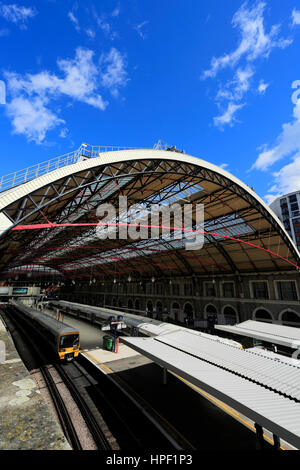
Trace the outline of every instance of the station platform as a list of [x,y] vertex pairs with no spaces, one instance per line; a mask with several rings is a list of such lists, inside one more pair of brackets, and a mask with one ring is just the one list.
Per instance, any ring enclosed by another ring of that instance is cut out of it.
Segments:
[[[108,351],[103,348],[103,337],[108,333],[88,322],[63,313],[61,318],[63,322],[79,329],[80,333],[81,351],[80,355],[109,377],[118,387],[123,392],[142,408],[150,413],[161,425],[178,434],[190,449],[254,450],[257,446],[254,423],[249,419],[219,400],[171,372],[167,372],[167,380],[164,384],[164,373],[163,369],[145,356],[132,349],[120,341],[118,353]],[[265,430],[266,447],[273,444],[272,435]],[[191,416],[194,422],[199,424],[197,434],[191,426]],[[55,312],[45,309],[43,312],[55,317]],[[292,447],[282,442],[281,449],[291,449]]]
[[[195,450],[212,450],[217,448],[227,450],[256,450],[256,439],[255,434],[215,405],[172,375],[168,374],[167,384],[163,384],[163,370],[157,365],[143,355],[130,352],[121,348],[120,353],[116,354],[99,349],[86,351],[82,350],[81,354],[103,373],[109,376],[111,380],[140,406],[156,419],[161,426],[168,430],[173,436],[177,434],[188,449]],[[198,423],[197,427],[191,425],[191,416],[193,423]]]
[[0,318],[0,333],[1,351],[5,353],[0,355],[0,372],[1,376],[0,387],[0,450],[70,450],[70,447],[54,417],[40,393],[38,384],[30,374],[23,363],[15,347],[12,339]]

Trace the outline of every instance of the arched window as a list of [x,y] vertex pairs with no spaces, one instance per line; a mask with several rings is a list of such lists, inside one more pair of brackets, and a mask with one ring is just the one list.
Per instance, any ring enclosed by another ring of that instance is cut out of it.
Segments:
[[300,327],[300,316],[299,314],[295,312],[290,310],[286,310],[279,315],[279,319],[281,320],[283,325],[295,327]]
[[214,329],[214,325],[218,323],[218,319],[217,310],[215,306],[211,304],[207,305],[205,310],[207,323],[209,330]]
[[175,301],[172,305],[171,312],[171,316],[177,321],[179,321],[180,309],[180,305],[176,302]]
[[267,322],[272,322],[273,319],[271,313],[266,310],[267,309],[262,308],[258,308],[254,313],[254,320],[258,321]]
[[163,309],[163,306],[161,302],[159,300],[156,304],[156,309],[157,313],[162,313]]
[[225,306],[223,312],[224,317],[225,321],[225,324],[235,324],[239,321],[238,320],[237,314],[234,308],[230,306]]
[[217,314],[217,310],[215,306],[211,304],[210,304],[206,306],[206,313],[209,314]]
[[133,308],[133,302],[130,298],[128,301],[128,309],[131,311]]
[[153,305],[151,301],[149,301],[147,302],[147,306],[146,308],[148,312],[153,312]]
[[189,318],[193,318],[193,316],[194,312],[193,307],[190,303],[186,303],[184,307],[184,314]]
[[138,312],[140,309],[140,301],[137,299],[135,302],[135,310],[138,311],[134,313],[140,313]]

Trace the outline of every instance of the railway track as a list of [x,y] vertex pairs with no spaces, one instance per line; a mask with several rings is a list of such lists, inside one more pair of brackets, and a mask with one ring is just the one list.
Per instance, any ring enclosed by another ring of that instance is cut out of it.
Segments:
[[92,396],[94,402],[104,416],[108,418],[109,423],[119,436],[122,449],[123,448],[143,448],[143,443],[139,436],[138,437],[139,431],[137,433],[133,432],[132,425],[133,410],[128,408],[127,404],[120,406],[124,409],[121,410],[116,401],[121,402],[120,397],[117,398],[115,394],[116,392],[115,387],[111,387],[111,385],[107,388],[101,379],[104,377],[94,368],[87,368],[80,356],[77,361],[67,365],[60,365],[64,373],[70,374],[84,378],[88,385],[90,396]]
[[49,370],[48,366],[41,366],[40,369],[47,387],[49,391],[56,411],[63,431],[67,439],[73,450],[82,450],[82,446],[76,430],[74,426],[71,418],[64,401],[58,389],[54,379]]
[[[76,364],[70,364],[64,365],[58,364],[56,368],[68,388],[84,419],[96,445],[98,450],[111,450],[111,445],[109,444],[109,440],[111,435],[109,431],[107,436],[104,431],[95,417],[95,410],[93,409],[93,405],[87,403],[87,400],[82,396],[82,392],[75,382],[72,378],[72,369],[76,368]],[[80,371],[81,376],[86,380],[88,379],[86,374]]]
[[[49,384],[49,390],[53,396],[53,402],[64,433],[73,449],[80,449],[81,442],[76,442],[76,437],[72,430],[70,420],[66,415],[60,400],[55,391],[55,387],[48,376],[53,376],[53,372],[59,376],[61,381],[66,387],[80,412],[83,421],[95,445],[95,449],[108,450],[131,449],[162,449],[177,450],[190,449],[189,445],[178,437],[171,429],[167,428],[163,422],[159,422],[147,403],[142,404],[138,406],[138,400],[131,399],[132,390],[127,391],[125,384],[102,373],[83,357],[79,355],[77,359],[70,363],[55,363],[47,357],[41,357],[43,364],[38,367]],[[32,330],[25,338],[28,344],[31,337],[29,346],[34,352],[35,357],[41,356],[40,349],[46,348],[44,344],[37,348],[32,339]],[[22,324],[22,318],[16,314],[18,321],[17,327],[21,324],[25,331],[30,331],[26,323]]]
[[[58,385],[64,383],[68,390],[78,409],[95,444],[95,448],[99,450],[112,450],[112,447],[108,441],[108,437],[104,433],[99,424],[94,416],[94,410],[92,410],[90,404],[87,404],[85,399],[78,388],[72,380],[71,375],[67,371],[72,364],[68,364],[64,367],[59,364],[53,363],[37,346],[33,340],[32,334],[25,334],[28,328],[26,324],[21,327],[19,321],[17,322],[14,316],[2,313],[2,318],[9,330],[20,353],[20,349],[26,347],[27,361],[32,362],[36,364],[36,358],[38,358],[37,370],[39,370],[49,392],[63,432],[73,450],[83,450],[77,427],[74,425],[66,401],[69,397],[65,398],[59,389]],[[55,379],[53,375],[58,375],[60,377]],[[113,448],[119,448],[113,444]]]

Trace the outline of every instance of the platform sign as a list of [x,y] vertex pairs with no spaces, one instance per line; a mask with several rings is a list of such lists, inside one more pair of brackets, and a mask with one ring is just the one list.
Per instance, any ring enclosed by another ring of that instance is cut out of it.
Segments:
[[28,288],[13,288],[12,295],[27,294],[28,292]]
[[113,327],[116,327],[117,330],[125,329],[127,327],[126,323],[125,323],[122,321],[115,321],[117,322],[112,322],[109,324]]
[[126,323],[122,322],[117,322],[105,323],[101,324],[101,330],[104,331],[109,331],[116,328],[118,330],[119,330],[123,329],[127,327]]

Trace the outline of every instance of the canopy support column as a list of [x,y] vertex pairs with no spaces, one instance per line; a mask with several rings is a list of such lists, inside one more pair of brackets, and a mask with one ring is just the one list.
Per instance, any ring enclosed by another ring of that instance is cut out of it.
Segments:
[[166,385],[167,383],[167,369],[165,368],[163,368],[163,385]]
[[257,439],[257,446],[258,450],[264,450],[265,446],[265,443],[263,434],[263,430],[262,426],[256,423],[255,424],[256,433]]

